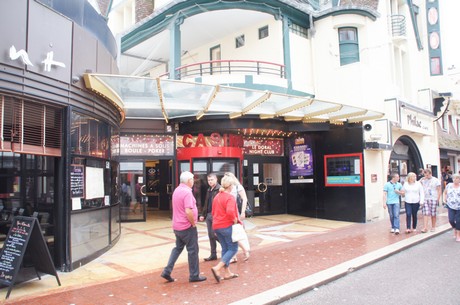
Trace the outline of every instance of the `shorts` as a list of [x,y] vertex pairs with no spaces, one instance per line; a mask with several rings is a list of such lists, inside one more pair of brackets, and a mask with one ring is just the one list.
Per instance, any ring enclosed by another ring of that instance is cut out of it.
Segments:
[[436,216],[438,201],[436,200],[425,200],[422,209],[422,214],[425,216]]

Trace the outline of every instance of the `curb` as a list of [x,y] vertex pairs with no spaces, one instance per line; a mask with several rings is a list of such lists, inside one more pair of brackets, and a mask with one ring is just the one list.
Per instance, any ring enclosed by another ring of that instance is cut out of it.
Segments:
[[250,304],[257,305],[275,305],[309,291],[315,288],[326,284],[373,263],[377,262],[404,250],[441,234],[451,229],[450,223],[438,226],[436,232],[425,234],[420,233],[412,237],[371,252],[338,265],[286,284],[280,286],[232,303],[228,305],[246,305]]

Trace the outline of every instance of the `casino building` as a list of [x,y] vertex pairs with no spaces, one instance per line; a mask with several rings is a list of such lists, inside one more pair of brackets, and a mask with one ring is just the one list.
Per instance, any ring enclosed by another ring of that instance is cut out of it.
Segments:
[[[329,219],[363,222],[386,217],[382,205],[382,189],[390,172],[398,171],[403,181],[408,172],[431,166],[436,174],[439,166],[439,152],[435,120],[445,109],[443,92],[429,86],[430,79],[442,77],[442,56],[440,45],[424,48],[428,41],[427,32],[440,32],[439,19],[427,19],[425,12],[439,9],[438,1],[378,1],[227,1],[155,1],[152,7],[149,1],[119,1],[110,9],[109,24],[120,40],[120,76],[88,74],[87,78],[107,87],[96,89],[89,84],[97,93],[115,92],[124,103],[126,120],[121,127],[121,139],[129,143],[148,141],[167,147],[163,153],[148,152],[147,146],[134,156],[121,146],[120,162],[121,180],[129,181],[132,187],[141,176],[149,205],[161,209],[169,209],[168,197],[181,171],[190,169],[196,176],[195,196],[201,201],[206,184],[206,174],[213,172],[221,175],[226,171],[233,171],[245,186],[257,215],[291,213]],[[133,210],[126,210],[121,219],[134,219]],[[132,19],[142,11],[144,18]]]
[[235,173],[246,189],[256,216],[288,213],[343,221],[364,222],[385,217],[381,202],[383,185],[391,171],[398,171],[404,179],[407,172],[428,166],[436,171],[439,166],[438,139],[434,121],[443,111],[446,94],[429,86],[431,77],[443,77],[440,45],[423,48],[428,42],[425,32],[439,31],[439,21],[432,12],[428,21],[426,12],[438,6],[438,1],[347,1],[288,0],[248,1],[157,1],[135,0],[92,2],[95,8],[86,0],[2,0],[0,4],[1,41],[0,74],[0,165],[1,235],[7,233],[11,217],[19,214],[38,218],[56,267],[69,272],[108,250],[121,237],[120,221],[147,221],[147,211],[171,211],[170,199],[181,171],[192,171],[196,178],[194,193],[200,205],[204,199],[207,173],[221,175],[229,171]]

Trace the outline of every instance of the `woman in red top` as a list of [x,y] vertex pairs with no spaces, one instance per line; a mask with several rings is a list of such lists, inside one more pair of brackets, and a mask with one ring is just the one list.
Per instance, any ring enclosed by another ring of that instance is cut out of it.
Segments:
[[221,261],[215,266],[210,269],[218,283],[222,279],[221,275],[221,269],[224,268],[224,272],[223,279],[230,279],[238,277],[238,275],[231,272],[229,268],[230,261],[237,252],[238,250],[238,243],[232,241],[232,225],[239,222],[236,202],[234,196],[230,195],[233,185],[233,178],[226,176],[224,176],[221,181],[222,190],[215,196],[212,204],[213,228],[221,245],[222,250]]

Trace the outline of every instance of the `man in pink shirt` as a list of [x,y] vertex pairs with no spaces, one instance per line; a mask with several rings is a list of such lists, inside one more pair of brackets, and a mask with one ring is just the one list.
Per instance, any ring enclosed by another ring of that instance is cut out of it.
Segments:
[[188,253],[189,277],[189,282],[198,282],[205,281],[207,277],[200,276],[199,265],[199,255],[198,235],[196,225],[198,214],[198,210],[196,204],[196,200],[193,195],[192,190],[194,182],[194,175],[190,172],[186,171],[181,173],[180,178],[180,185],[174,191],[172,197],[173,219],[173,228],[176,238],[176,246],[173,248],[167,265],[160,276],[170,282],[176,281],[171,276],[175,263],[185,247]]

